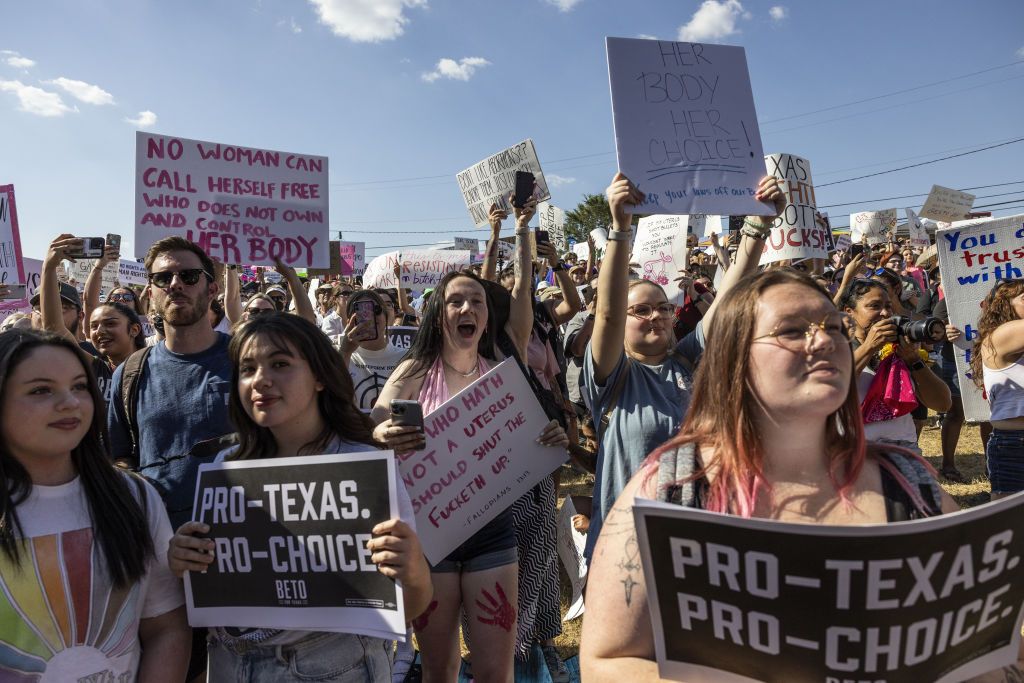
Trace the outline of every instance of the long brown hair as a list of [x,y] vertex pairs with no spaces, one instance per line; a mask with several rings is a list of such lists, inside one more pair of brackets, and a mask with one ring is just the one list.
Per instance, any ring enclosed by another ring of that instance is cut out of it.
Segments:
[[340,355],[331,345],[328,339],[316,326],[299,316],[286,313],[270,313],[255,317],[242,324],[231,339],[228,352],[233,367],[229,403],[229,416],[237,431],[240,448],[227,459],[238,460],[270,458],[277,454],[277,444],[270,430],[255,423],[244,409],[238,386],[240,373],[240,360],[242,352],[251,339],[264,336],[279,349],[288,352],[289,343],[309,365],[314,376],[324,387],[317,395],[317,407],[325,423],[324,431],[301,449],[310,454],[325,452],[334,438],[340,437],[346,441],[378,446],[372,437],[373,422],[356,407],[353,383]]
[[[759,489],[767,485],[764,479],[764,457],[755,420],[758,402],[749,382],[751,369],[750,350],[754,338],[758,303],[767,289],[781,285],[799,285],[808,288],[808,297],[828,298],[808,275],[789,269],[772,269],[745,277],[721,297],[707,337],[707,343],[696,374],[689,412],[679,434],[648,456],[648,466],[655,465],[663,452],[688,444],[710,447],[715,453],[692,479],[702,478],[710,470],[716,473],[703,506],[710,510],[751,517]],[[867,455],[856,384],[851,379],[848,393],[842,405],[828,420],[826,426],[830,477],[840,497],[844,499],[859,476]]]
[[1012,299],[1024,292],[1024,279],[1016,279],[1000,282],[989,292],[982,305],[982,312],[978,322],[978,336],[971,351],[970,361],[971,379],[978,388],[984,388],[982,351],[983,346],[993,353],[995,350],[991,340],[991,335],[997,328],[1005,323],[1019,319],[1012,305]]

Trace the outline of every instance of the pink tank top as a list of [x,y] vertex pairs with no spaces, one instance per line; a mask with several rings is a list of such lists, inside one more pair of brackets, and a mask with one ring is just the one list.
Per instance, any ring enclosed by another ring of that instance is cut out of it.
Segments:
[[[448,387],[445,378],[444,365],[440,354],[427,373],[420,390],[418,399],[422,407],[424,416],[429,415],[450,398]],[[478,378],[484,375],[491,367],[483,357],[478,356]]]

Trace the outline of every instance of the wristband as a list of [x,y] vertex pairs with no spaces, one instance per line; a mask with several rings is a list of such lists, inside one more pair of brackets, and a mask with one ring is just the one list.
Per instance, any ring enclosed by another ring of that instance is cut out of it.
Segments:
[[566,269],[564,264],[560,262],[559,263],[552,267],[551,268],[552,272],[558,272],[565,271]]
[[767,224],[762,222],[753,222],[747,217],[745,217],[743,223],[743,224],[751,227],[757,230],[768,231],[771,229],[774,223],[774,219],[769,221]]
[[765,240],[768,236],[770,230],[764,230],[758,229],[745,222],[740,229],[740,234],[757,240]]
[[630,241],[632,234],[632,230],[613,230],[608,231],[607,239],[610,241]]

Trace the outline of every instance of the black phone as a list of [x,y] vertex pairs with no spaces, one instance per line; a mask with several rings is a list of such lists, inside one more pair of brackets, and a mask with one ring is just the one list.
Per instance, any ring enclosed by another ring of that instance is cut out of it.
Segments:
[[524,171],[516,171],[515,184],[515,191],[513,199],[513,206],[517,208],[522,208],[532,197],[534,193],[535,177],[533,173]]
[[849,249],[849,254],[851,259],[864,252],[864,248],[863,244],[857,243],[851,245]]
[[[418,401],[397,399],[392,399],[390,406],[390,418],[393,425],[400,426],[408,426],[417,427],[422,433],[424,424],[422,406]],[[418,450],[425,448],[425,440],[422,445]]]
[[535,231],[536,239],[537,244],[544,244],[549,243],[549,235],[548,231],[540,230],[539,229]]
[[81,239],[81,247],[77,248],[71,248],[66,251],[66,255],[70,258],[87,258],[96,259],[100,258],[104,255],[105,241],[103,237],[86,237]]

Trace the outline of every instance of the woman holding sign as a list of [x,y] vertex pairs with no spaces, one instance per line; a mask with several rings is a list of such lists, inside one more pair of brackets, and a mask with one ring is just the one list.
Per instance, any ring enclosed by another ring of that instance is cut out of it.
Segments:
[[[682,421],[690,401],[691,371],[703,348],[704,333],[714,316],[718,299],[709,307],[697,329],[676,345],[672,332],[676,309],[660,285],[649,280],[629,280],[631,225],[630,206],[642,202],[645,195],[620,172],[606,190],[614,223],[599,276],[593,338],[587,348],[580,386],[588,393],[599,438],[593,514],[585,554],[590,557],[604,518],[645,455],[673,435]],[[745,274],[756,268],[773,221],[784,209],[787,201],[775,177],[767,176],[760,183],[755,197],[766,204],[765,211],[774,215],[746,218],[735,264],[726,271],[718,297],[728,291]]]
[[0,472],[6,484],[0,492],[0,581],[5,613],[0,625],[0,680],[133,680],[179,682],[185,678],[191,636],[185,618],[181,585],[168,569],[163,551],[153,551],[168,542],[172,532],[159,494],[141,478],[114,468],[103,444],[105,417],[97,382],[76,343],[64,336],[14,329],[0,335]]
[[[459,672],[459,611],[464,608],[469,624],[467,639],[473,651],[473,677],[482,681],[511,681],[517,625],[518,571],[515,527],[509,506],[431,570],[436,598],[427,613],[413,623],[421,650],[424,681],[453,681]],[[501,356],[496,346],[498,335],[491,300],[480,278],[466,272],[452,272],[443,277],[424,307],[420,330],[407,356],[390,377],[370,415],[378,424],[373,434],[399,453],[424,446],[424,434],[419,427],[394,425],[389,418],[392,399],[418,400],[425,416],[483,376]],[[520,357],[524,359],[533,321],[530,278],[518,275],[512,291],[511,313],[504,329]],[[531,201],[516,210],[517,274],[530,273],[529,248],[523,248],[536,202]],[[540,445],[566,447],[569,441],[563,428],[553,420],[538,438]]]
[[708,334],[709,342],[695,379],[690,411],[678,435],[651,454],[627,485],[607,518],[590,567],[588,593],[602,598],[588,601],[581,648],[583,681],[657,680],[651,617],[632,508],[633,498],[640,497],[737,516],[814,524],[853,525],[891,522],[956,511],[956,503],[938,487],[924,461],[904,451],[892,452],[865,442],[856,384],[850,324],[810,277],[787,269],[774,269],[747,277],[715,302],[720,306]]
[[[299,316],[275,314],[255,317],[237,330],[228,347],[233,369],[229,411],[239,437],[238,448],[217,456],[231,461],[330,453],[356,453],[376,448],[369,423],[354,404],[352,382],[327,338],[311,323]],[[368,681],[387,683],[391,680],[390,641],[351,634],[257,628],[211,629],[208,668],[210,681],[248,680],[254,683],[307,680]],[[374,538],[366,545],[380,573],[403,583],[405,615],[410,618],[425,611],[432,594],[430,575],[417,537],[411,501],[399,476],[392,483],[398,495],[400,518],[380,521],[373,529]],[[186,571],[202,571],[214,561],[214,540],[201,537],[210,527],[195,521],[180,526],[167,551],[171,569],[179,575]]]
[[976,385],[985,390],[990,408],[993,430],[986,445],[987,466],[993,500],[1024,489],[1024,280],[1004,280],[996,285],[985,300],[978,324],[978,334],[971,357],[971,372]]

